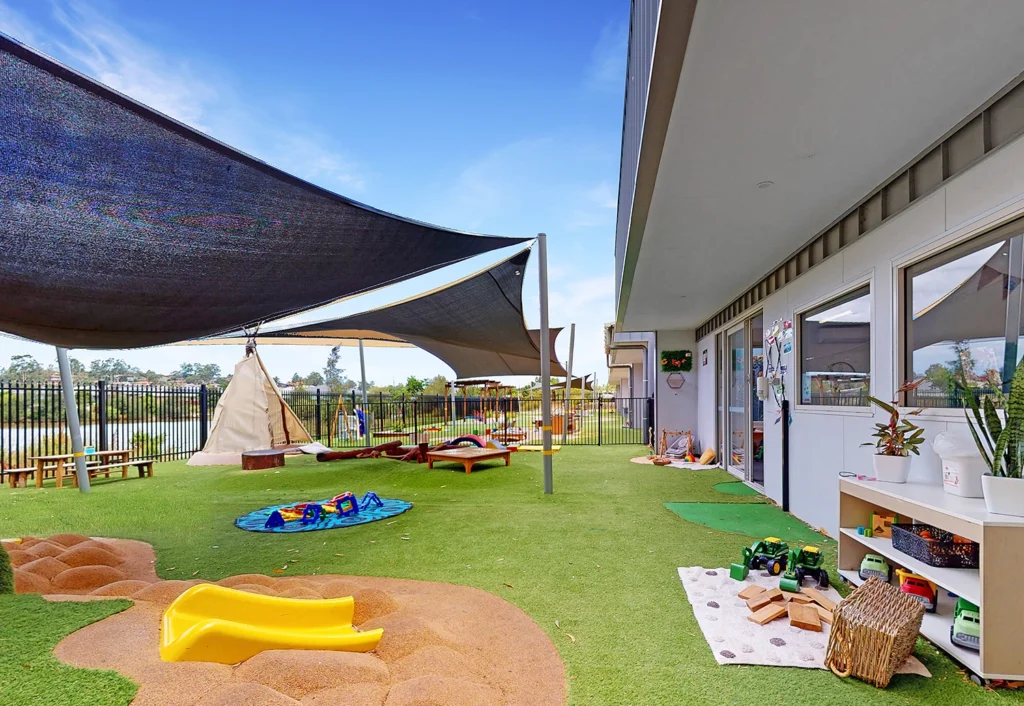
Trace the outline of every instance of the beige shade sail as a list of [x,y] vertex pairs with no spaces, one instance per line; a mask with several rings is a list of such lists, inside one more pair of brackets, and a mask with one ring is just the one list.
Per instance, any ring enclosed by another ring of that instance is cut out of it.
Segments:
[[187,463],[192,466],[215,465],[240,465],[242,452],[284,445],[309,443],[313,440],[294,412],[283,399],[271,376],[267,372],[257,352],[253,350],[235,366],[231,381],[218,402],[207,443],[201,451],[193,455]]

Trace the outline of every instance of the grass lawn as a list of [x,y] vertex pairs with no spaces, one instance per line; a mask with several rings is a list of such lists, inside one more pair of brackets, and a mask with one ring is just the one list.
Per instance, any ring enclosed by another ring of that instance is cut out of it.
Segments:
[[[1000,703],[1024,701],[1024,693],[985,691],[963,680],[955,665],[922,640],[917,653],[935,675],[931,680],[897,676],[885,692],[853,680],[839,680],[826,671],[717,665],[695,621],[676,572],[678,566],[726,567],[752,538],[688,522],[664,507],[664,502],[758,502],[760,498],[719,492],[711,486],[730,478],[719,471],[692,472],[628,463],[641,447],[565,447],[555,458],[555,495],[542,495],[541,454],[517,453],[510,468],[497,465],[466,476],[457,466],[434,468],[380,459],[317,464],[313,458],[289,459],[287,469],[246,474],[218,468],[186,468],[183,463],[159,464],[154,479],[99,483],[88,496],[68,489],[0,491],[0,537],[70,532],[145,540],[155,545],[161,577],[217,579],[234,574],[286,568],[284,575],[319,573],[359,574],[453,582],[488,590],[521,607],[552,637],[567,667],[571,704],[754,704],[758,703],[925,704]],[[48,652],[61,635],[122,607],[103,604],[40,605],[38,597],[24,596],[0,600],[0,702],[102,706],[128,703],[131,693],[123,679],[113,675],[58,666]],[[411,500],[416,506],[391,524],[380,522],[341,530],[285,535],[247,533],[232,527],[234,517],[264,505],[328,497],[346,489]],[[72,675],[90,688],[66,690],[56,684],[54,669]],[[825,546],[834,570],[834,542]]]

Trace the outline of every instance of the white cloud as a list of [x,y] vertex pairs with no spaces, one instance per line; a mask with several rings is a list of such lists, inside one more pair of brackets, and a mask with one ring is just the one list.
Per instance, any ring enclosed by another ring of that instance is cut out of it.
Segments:
[[623,22],[610,22],[604,26],[592,51],[586,77],[586,85],[592,89],[624,91],[628,35],[628,25]]
[[268,163],[326,188],[343,193],[364,190],[365,178],[356,162],[329,137],[295,119],[268,113],[266,108],[248,103],[235,89],[236,79],[216,66],[198,65],[188,59],[159,50],[84,2],[54,2],[53,9],[56,30],[49,32],[33,25],[11,10],[0,1],[0,28],[34,46],[46,48],[58,59],[138,101]]
[[32,28],[31,23],[20,14],[2,2],[0,2],[0,31],[17,40],[23,43],[31,45],[37,45],[38,39],[35,32]]
[[614,220],[617,204],[617,199],[612,187],[608,181],[604,181],[578,194],[575,205],[570,210],[570,216],[566,226],[572,229],[603,226],[614,227]]

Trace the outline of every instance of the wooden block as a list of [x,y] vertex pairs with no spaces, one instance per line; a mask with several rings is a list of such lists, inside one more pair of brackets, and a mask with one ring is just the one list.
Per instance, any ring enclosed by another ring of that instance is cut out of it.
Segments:
[[816,607],[809,605],[793,602],[788,603],[788,612],[790,620],[790,625],[803,629],[813,631],[821,631],[821,621]]
[[764,587],[754,584],[752,584],[737,594],[738,596],[745,601],[766,591]]
[[749,620],[761,626],[786,614],[787,611],[785,605],[775,602],[769,601],[769,605],[767,605],[756,612],[748,616]]
[[766,596],[764,591],[746,601],[747,606],[753,613],[764,607],[772,603],[771,599]]
[[816,603],[828,611],[833,611],[836,605],[836,603],[827,597],[817,589],[813,588],[804,588],[803,593]]
[[810,604],[814,601],[808,596],[802,593],[784,593],[785,597],[789,599],[790,602],[794,602],[802,604]]
[[833,613],[830,611],[819,605],[816,605],[815,607],[821,621],[830,625],[832,624],[833,620]]
[[777,588],[773,588],[761,594],[765,596],[772,601],[784,601],[785,599],[781,590]]

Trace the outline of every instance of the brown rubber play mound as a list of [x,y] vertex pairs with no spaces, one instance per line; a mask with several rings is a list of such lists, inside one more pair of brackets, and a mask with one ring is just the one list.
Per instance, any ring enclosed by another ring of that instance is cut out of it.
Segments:
[[[159,659],[159,629],[162,612],[181,592],[202,581],[161,581],[155,576],[153,548],[142,542],[63,535],[45,540],[26,540],[21,544],[3,543],[12,554],[40,548],[14,569],[18,593],[70,594],[67,599],[97,599],[122,596],[135,600],[135,607],[77,631],[63,640],[54,651],[59,659],[79,667],[118,670],[141,685],[134,706],[256,706],[338,704],[349,706],[460,706],[565,704],[565,671],[553,643],[525,613],[502,599],[474,588],[422,581],[334,575],[281,578],[253,574],[226,578],[217,583],[240,590],[313,599],[349,595],[356,597],[356,625],[361,629],[385,628],[384,636],[374,652],[365,654],[298,650],[266,651],[236,666],[196,662],[166,663]],[[62,568],[85,554],[98,548],[102,564]],[[75,554],[64,554],[71,548],[83,545]],[[114,580],[97,585],[105,576]]]

